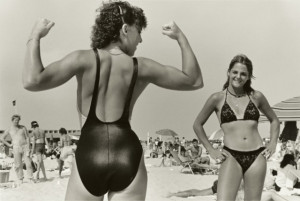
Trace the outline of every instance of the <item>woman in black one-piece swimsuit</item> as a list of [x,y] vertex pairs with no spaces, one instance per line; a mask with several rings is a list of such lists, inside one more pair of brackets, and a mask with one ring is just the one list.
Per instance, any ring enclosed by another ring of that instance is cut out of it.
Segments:
[[195,90],[203,87],[203,81],[199,65],[186,37],[177,25],[173,22],[163,26],[163,33],[178,42],[182,55],[182,71],[175,67],[164,65],[145,57],[131,58],[134,54],[138,44],[142,42],[141,32],[147,25],[146,19],[142,9],[132,6],[126,2],[117,1],[103,4],[97,17],[92,32],[92,50],[79,50],[71,53],[62,59],[51,64],[45,68],[41,62],[40,55],[39,40],[49,32],[54,23],[46,19],[38,20],[27,43],[27,49],[23,75],[24,87],[29,90],[35,91],[48,89],[56,87],[76,76],[78,85],[77,94],[78,109],[82,118],[86,118],[78,145],[65,199],[70,200],[103,200],[103,196],[107,194],[109,200],[144,200],[146,195],[147,179],[147,174],[143,158],[142,148],[139,139],[130,126],[130,118],[134,104],[149,83],[168,89],[179,90]]

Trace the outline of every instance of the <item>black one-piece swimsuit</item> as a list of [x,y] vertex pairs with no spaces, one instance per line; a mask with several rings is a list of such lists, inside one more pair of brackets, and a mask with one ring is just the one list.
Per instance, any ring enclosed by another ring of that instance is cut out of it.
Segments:
[[75,156],[78,170],[81,180],[86,189],[94,196],[101,196],[110,191],[120,191],[128,187],[135,177],[136,176],[143,151],[141,144],[136,134],[131,128],[129,121],[129,108],[133,91],[137,77],[138,70],[138,66],[136,58],[133,58],[134,68],[131,82],[129,87],[123,112],[121,118],[113,122],[104,122],[98,119],[96,115],[96,111],[98,92],[98,86],[100,75],[100,61],[97,49],[94,49],[97,63],[97,69],[92,101],[87,119],[81,131],[81,134]]

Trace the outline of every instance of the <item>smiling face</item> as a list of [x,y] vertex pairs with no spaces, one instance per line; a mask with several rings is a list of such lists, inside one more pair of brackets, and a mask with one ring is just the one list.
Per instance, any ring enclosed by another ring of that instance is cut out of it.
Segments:
[[232,68],[228,71],[229,85],[230,85],[234,88],[242,88],[245,84],[250,78],[248,70],[246,65],[239,63],[235,63]]

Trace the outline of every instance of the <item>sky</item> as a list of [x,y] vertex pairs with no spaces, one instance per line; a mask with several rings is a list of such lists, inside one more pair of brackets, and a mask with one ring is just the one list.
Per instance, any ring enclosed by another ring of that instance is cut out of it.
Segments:
[[[300,96],[300,2],[296,0],[267,1],[263,0],[212,0],[131,0],[130,3],[143,9],[148,19],[148,27],[142,33],[143,42],[139,45],[135,55],[150,58],[166,65],[172,65],[180,69],[181,65],[181,54],[177,42],[161,34],[162,25],[174,20],[186,35],[194,51],[200,65],[204,79],[204,88],[194,91],[183,92],[164,89],[151,85],[146,89],[137,102],[134,109],[131,124],[140,139],[146,139],[148,132],[150,136],[157,137],[155,131],[166,128],[174,130],[180,137],[191,139],[196,137],[192,128],[195,119],[209,96],[213,93],[221,90],[226,78],[226,73],[231,59],[237,54],[241,53],[245,54],[252,60],[254,71],[253,87],[264,94],[272,105],[289,98]],[[24,89],[22,85],[22,70],[26,47],[26,42],[36,19],[43,17],[55,22],[55,26],[46,37],[41,40],[41,56],[44,65],[60,59],[72,51],[80,49],[90,49],[90,34],[96,13],[96,9],[101,5],[103,1],[89,0],[26,0],[0,0],[0,7],[0,114],[0,131],[10,127],[11,122],[10,117],[16,112],[21,115],[21,123],[29,128],[32,120],[38,121],[42,129],[58,129],[62,127],[69,129],[80,129],[76,105],[76,82],[75,77],[63,85],[54,89],[40,92],[31,92]],[[212,114],[204,127],[208,136],[220,127],[215,114]],[[262,136],[269,136],[269,123],[262,123],[258,125]],[[12,106],[12,100],[17,100],[17,108]]]

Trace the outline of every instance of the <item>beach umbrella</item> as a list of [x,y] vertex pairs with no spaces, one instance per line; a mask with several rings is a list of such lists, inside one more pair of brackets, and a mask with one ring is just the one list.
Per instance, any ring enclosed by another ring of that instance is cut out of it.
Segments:
[[224,133],[222,129],[219,129],[215,131],[210,135],[209,140],[220,140],[222,137],[223,139]]
[[[296,97],[285,100],[274,105],[272,108],[279,119],[280,122],[291,121],[300,121],[300,96],[298,97]],[[268,120],[265,115],[261,114],[261,116],[259,120],[260,122],[264,122],[268,121]]]
[[174,131],[170,129],[162,129],[157,131],[156,130],[156,134],[163,136],[170,136],[175,137],[173,136],[178,136],[178,134]]

